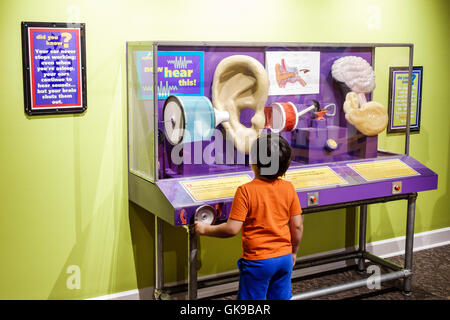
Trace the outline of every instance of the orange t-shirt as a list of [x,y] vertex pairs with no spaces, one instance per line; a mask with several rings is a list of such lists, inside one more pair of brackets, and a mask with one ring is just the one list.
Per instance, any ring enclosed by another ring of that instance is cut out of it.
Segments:
[[249,260],[259,260],[282,256],[292,252],[291,237],[288,223],[291,216],[297,215],[302,213],[299,200],[296,192],[291,182],[285,180],[279,179],[270,182],[258,179],[255,179],[239,187],[236,192],[230,213],[229,218],[243,222],[243,226],[241,231],[243,247],[243,258]]

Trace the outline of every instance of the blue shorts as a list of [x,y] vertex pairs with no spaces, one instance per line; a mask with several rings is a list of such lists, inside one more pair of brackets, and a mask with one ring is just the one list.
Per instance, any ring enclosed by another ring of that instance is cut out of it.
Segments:
[[292,255],[288,254],[283,256],[261,260],[248,260],[241,258],[237,262],[240,273],[240,279],[237,300],[288,300],[292,297],[291,286],[291,277],[293,266]]

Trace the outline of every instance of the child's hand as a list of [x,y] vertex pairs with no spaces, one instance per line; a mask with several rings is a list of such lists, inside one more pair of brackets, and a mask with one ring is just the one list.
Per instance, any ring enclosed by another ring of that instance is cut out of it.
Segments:
[[201,222],[195,221],[194,225],[195,227],[195,232],[199,235],[204,235],[208,226],[208,224]]
[[294,269],[296,262],[297,254],[296,253],[292,253],[293,266],[293,270]]

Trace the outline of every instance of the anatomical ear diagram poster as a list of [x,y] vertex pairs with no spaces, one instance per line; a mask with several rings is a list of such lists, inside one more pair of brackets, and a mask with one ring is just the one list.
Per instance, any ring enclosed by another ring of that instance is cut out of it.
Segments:
[[269,90],[269,95],[288,95],[311,94],[319,94],[320,66],[320,52],[308,51],[309,52],[295,51],[268,51],[266,54],[266,69],[268,73],[270,83]]

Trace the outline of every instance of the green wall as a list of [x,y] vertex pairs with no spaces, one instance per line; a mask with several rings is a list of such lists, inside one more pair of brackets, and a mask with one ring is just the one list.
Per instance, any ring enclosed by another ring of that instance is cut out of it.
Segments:
[[[153,285],[153,257],[154,225],[153,216],[127,200],[125,41],[135,40],[354,42],[410,42],[415,44],[414,64],[424,66],[424,77],[421,132],[411,137],[411,155],[439,174],[439,190],[421,193],[417,201],[416,232],[449,227],[449,148],[450,93],[447,80],[449,72],[449,4],[448,0],[324,1],[244,1],[183,0],[150,1],[146,0],[112,1],[41,0],[36,1],[1,0],[0,5],[1,72],[0,79],[1,106],[0,113],[0,299],[82,299]],[[24,113],[23,100],[20,21],[85,22],[86,26],[88,109],[84,115],[27,117]],[[300,250],[301,256],[353,245],[356,238],[357,212],[352,209],[306,216],[304,240]],[[240,254],[240,237],[225,240],[200,239],[201,259],[199,274],[203,275],[235,269],[235,262]],[[406,203],[376,205],[369,207],[368,242],[404,235]],[[184,229],[166,225],[165,240],[166,282],[186,279],[187,240]],[[66,284],[70,276],[68,267],[79,266],[81,274],[81,289],[68,289]],[[383,135],[379,145],[402,149],[402,137]],[[386,89],[374,91],[377,99],[386,104]],[[386,85],[377,81],[379,89]]]

